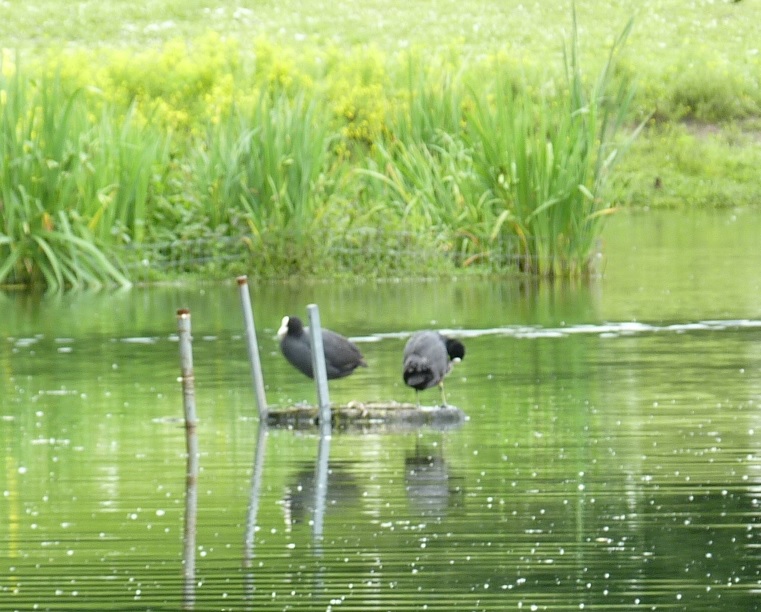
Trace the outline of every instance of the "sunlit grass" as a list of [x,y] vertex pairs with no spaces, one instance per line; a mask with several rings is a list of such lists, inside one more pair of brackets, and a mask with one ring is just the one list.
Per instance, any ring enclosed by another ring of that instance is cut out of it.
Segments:
[[[502,52],[534,70],[559,71],[561,40],[570,35],[569,15],[572,3],[547,0],[503,6],[445,0],[432,4],[421,0],[380,2],[375,0],[358,3],[347,0],[298,2],[294,0],[258,3],[254,9],[226,0],[209,4],[197,0],[168,2],[153,0],[138,5],[121,1],[72,5],[54,0],[33,0],[29,2],[0,4],[0,39],[5,47],[31,50],[66,47],[131,49],[157,46],[175,38],[191,40],[212,29],[227,39],[238,40],[244,50],[252,50],[251,42],[263,37],[279,45],[298,49],[303,56],[315,45],[322,48],[332,44],[346,50],[371,45],[386,54],[417,46],[437,55],[454,46],[463,54],[474,55]],[[645,106],[676,114],[705,97],[718,87],[737,94],[740,100],[723,112],[747,112],[748,106],[760,110],[761,53],[757,28],[761,20],[761,3],[749,1],[699,0],[677,3],[664,0],[646,0],[636,3],[617,1],[602,5],[592,0],[576,0],[581,49],[591,70],[598,71],[604,60],[604,53],[621,25],[633,17],[637,25],[626,49],[633,72],[645,76],[640,94]]]
[[712,126],[654,125],[647,130],[645,138],[637,139],[618,168],[614,189],[622,203],[643,207],[654,206],[688,208],[699,206],[716,208],[756,206],[761,205],[761,195],[756,187],[758,170],[761,165],[761,148],[756,134],[746,133],[737,126],[719,130]]

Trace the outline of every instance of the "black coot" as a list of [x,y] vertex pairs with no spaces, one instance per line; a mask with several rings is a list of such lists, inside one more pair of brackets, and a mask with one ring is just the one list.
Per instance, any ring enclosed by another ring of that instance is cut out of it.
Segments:
[[463,359],[465,354],[465,347],[461,342],[455,339],[447,338],[435,331],[422,331],[414,334],[408,341],[404,349],[403,376],[405,383],[416,390],[416,398],[419,391],[439,385],[441,391],[442,405],[446,406],[446,402],[443,381],[453,364]]
[[[313,378],[311,340],[308,327],[305,327],[300,319],[294,316],[285,316],[277,333],[282,353],[291,364],[308,377]],[[339,334],[323,328],[322,337],[326,369],[328,379],[336,379],[350,375],[358,366],[368,367],[358,348],[351,342]]]

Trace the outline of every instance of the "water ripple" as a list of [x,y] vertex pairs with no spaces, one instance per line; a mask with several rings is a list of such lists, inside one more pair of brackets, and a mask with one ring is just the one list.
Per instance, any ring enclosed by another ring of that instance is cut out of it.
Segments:
[[[614,322],[595,324],[583,324],[555,327],[529,326],[522,325],[497,327],[481,329],[440,329],[442,334],[468,338],[499,335],[520,338],[557,338],[575,335],[598,335],[602,337],[616,337],[655,333],[673,333],[680,334],[688,332],[717,331],[734,331],[742,329],[761,329],[761,320],[747,319],[731,319],[729,320],[710,320],[665,324],[652,324],[633,321]],[[412,335],[413,331],[375,333],[365,336],[356,336],[351,339],[357,342],[376,342],[383,339],[404,339]]]

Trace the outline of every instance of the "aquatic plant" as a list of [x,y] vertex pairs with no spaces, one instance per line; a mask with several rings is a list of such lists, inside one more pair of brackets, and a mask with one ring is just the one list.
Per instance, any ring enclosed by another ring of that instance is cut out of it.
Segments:
[[468,137],[472,145],[474,166],[486,193],[488,205],[495,215],[489,237],[493,242],[507,234],[517,236],[520,246],[519,266],[523,271],[545,276],[574,276],[588,271],[604,218],[615,210],[603,190],[625,143],[617,140],[635,90],[628,81],[616,81],[614,77],[615,61],[632,27],[631,20],[611,47],[608,59],[591,89],[586,86],[579,60],[577,29],[574,15],[572,38],[565,54],[566,81],[560,92],[539,92],[534,96],[526,88],[518,89],[497,65],[494,86],[475,94],[475,109],[468,117]]
[[325,170],[328,142],[327,120],[320,104],[301,95],[291,98],[284,94],[272,95],[264,89],[250,109],[237,108],[222,122],[207,125],[205,138],[196,142],[191,159],[197,197],[212,229],[224,225],[231,234],[242,236],[259,261],[267,261],[272,272],[279,267],[282,275],[288,270],[302,268],[302,261],[311,261],[304,257],[313,244],[322,242],[311,231],[322,213],[320,209],[324,204],[324,194],[317,198],[321,175]]
[[[433,52],[423,44],[389,50],[366,44],[349,55],[340,43],[305,40],[296,45],[260,36],[246,42],[213,34],[141,49],[105,49],[101,53],[80,49],[26,63],[24,75],[4,60],[2,73],[7,84],[12,76],[25,84],[25,95],[14,99],[6,85],[2,109],[12,136],[3,142],[10,152],[3,160],[3,253],[23,239],[26,214],[29,228],[63,228],[91,245],[118,270],[125,257],[160,275],[162,265],[186,272],[213,260],[214,275],[243,271],[264,276],[366,272],[361,253],[366,242],[378,253],[375,275],[409,269],[397,255],[407,249],[419,260],[419,273],[463,267],[554,276],[584,274],[612,202],[625,197],[640,204],[652,189],[651,166],[615,182],[617,193],[607,190],[626,143],[621,131],[644,113],[635,107],[630,80],[638,71],[630,57],[619,60],[630,26],[612,43],[610,57],[585,62],[585,67],[602,65],[598,78],[591,82],[583,75],[575,23],[564,62],[547,65],[523,61],[509,49],[474,54],[460,40]],[[5,281],[72,284],[63,274],[43,274],[34,261],[61,248],[55,241],[46,249],[3,259]],[[736,113],[715,96],[700,108]],[[680,148],[679,167],[695,165],[688,148]],[[711,194],[712,203],[737,190],[734,183]],[[729,167],[729,158],[716,154],[716,166]],[[752,97],[745,96],[742,108],[753,110]],[[657,141],[660,152],[669,148],[666,137]],[[735,92],[748,90],[739,80]]]
[[106,283],[128,284],[128,280],[102,249],[103,243],[96,237],[98,220],[87,216],[87,209],[109,186],[96,180],[98,173],[93,165],[92,152],[100,147],[101,131],[93,128],[81,90],[65,95],[58,79],[43,78],[34,85],[17,70],[9,71],[5,65],[0,73],[0,209],[3,218],[0,227],[0,283],[43,283],[49,287],[79,286]]

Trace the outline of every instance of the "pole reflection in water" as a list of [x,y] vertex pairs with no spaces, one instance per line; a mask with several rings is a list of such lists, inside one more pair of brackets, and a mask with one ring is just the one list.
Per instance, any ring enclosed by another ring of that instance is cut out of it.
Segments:
[[[303,463],[303,467],[291,479],[286,488],[282,504],[286,531],[290,532],[300,525],[314,524],[317,503],[320,495],[324,495],[322,521],[333,512],[343,512],[351,505],[355,505],[361,497],[361,490],[352,471],[352,463],[337,461],[327,462],[321,469],[327,473],[324,493],[319,493],[317,480],[320,456],[317,463]],[[329,452],[328,447],[322,450],[323,458],[327,459]]]
[[[325,429],[323,420],[321,424],[322,433],[319,440],[318,453],[315,474],[313,532],[314,553],[316,557],[323,558],[323,532],[328,484],[329,460],[331,438],[330,431]],[[315,592],[325,587],[325,566],[321,563],[315,573]]]
[[[260,498],[264,462],[266,453],[267,427],[265,421],[260,421],[254,458],[250,489],[249,505],[247,511],[244,541],[243,569],[252,569],[254,554],[255,535]],[[254,585],[254,571],[244,573],[246,598],[250,601],[253,597]]]
[[322,555],[322,549],[324,518],[326,505],[326,499],[328,484],[329,460],[331,436],[323,434],[319,440],[318,453],[315,474],[314,503],[313,528],[313,536],[315,549],[315,553],[320,556]]
[[[185,520],[183,542],[183,560],[184,572],[183,609],[188,610],[193,609],[195,604],[195,558],[197,523],[197,502],[198,498],[197,487],[197,477],[192,475],[197,473],[197,454],[188,453],[187,462],[186,494],[185,499]],[[194,465],[196,472],[192,472]]]
[[405,482],[407,495],[409,499],[411,507],[425,515],[443,516],[450,508],[460,506],[465,493],[462,487],[458,482],[463,479],[451,476],[449,466],[443,455],[443,449],[441,441],[435,443],[423,444],[418,437],[413,453],[405,455]]

